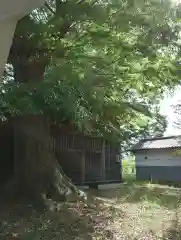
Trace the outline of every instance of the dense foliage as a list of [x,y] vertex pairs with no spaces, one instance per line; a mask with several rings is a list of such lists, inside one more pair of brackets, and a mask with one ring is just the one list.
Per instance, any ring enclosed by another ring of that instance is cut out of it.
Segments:
[[44,7],[34,11],[23,19],[18,24],[9,58],[9,62],[13,67],[15,81],[2,85],[1,102],[1,111],[2,117],[33,113],[46,113],[56,121],[73,121],[84,130],[115,137],[127,142],[142,137],[159,135],[163,133],[166,127],[166,119],[159,114],[158,103],[165,89],[171,89],[178,84],[177,57],[178,46],[177,41],[179,29],[179,24],[175,20],[179,13],[170,5],[169,1],[153,1],[134,0],[120,1],[115,0],[99,1],[74,0],[58,1],[49,0]]

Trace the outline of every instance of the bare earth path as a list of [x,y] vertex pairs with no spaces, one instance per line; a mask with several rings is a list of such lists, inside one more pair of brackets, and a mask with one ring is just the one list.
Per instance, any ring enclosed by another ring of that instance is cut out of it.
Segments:
[[101,199],[106,203],[114,208],[116,213],[112,218],[112,222],[107,227],[113,234],[115,240],[124,239],[136,240],[139,239],[146,239],[150,240],[155,239],[155,240],[160,239],[174,239],[181,239],[181,197],[181,189],[172,188],[167,186],[152,185],[149,184],[145,185],[128,185],[122,186],[117,189],[103,190],[98,193]]
[[0,213],[0,239],[11,240],[15,239],[24,240],[62,240],[95,240],[146,240],[164,240],[168,239],[177,240],[181,240],[181,189],[166,186],[152,185],[120,185],[115,188],[102,189],[88,192],[89,196],[95,196],[98,200],[90,201],[88,205],[83,203],[75,204],[62,204],[56,213],[34,211],[32,207],[24,203],[4,206]]

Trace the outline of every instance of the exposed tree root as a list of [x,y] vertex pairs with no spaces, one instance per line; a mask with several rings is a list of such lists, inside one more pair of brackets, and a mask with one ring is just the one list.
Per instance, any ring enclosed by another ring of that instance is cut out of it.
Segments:
[[52,148],[52,141],[49,129],[49,125],[45,119],[41,116],[40,118],[27,118],[20,121],[16,122],[14,131],[15,147],[15,164],[14,175],[12,179],[7,183],[3,191],[12,198],[16,196],[25,196],[34,199],[45,207],[52,210],[58,202],[65,201],[76,201],[85,199],[86,195],[76,187],[64,173],[60,165],[55,156],[54,152]]
[[[50,180],[46,186],[47,187],[40,188],[40,186],[37,182],[37,185],[32,185],[32,183],[27,183],[26,180],[22,182],[22,178],[14,175],[4,186],[1,190],[1,194],[3,195],[2,201],[14,201],[21,198],[26,198],[34,203],[39,207],[53,211],[57,211],[60,206],[60,202],[69,202],[84,201],[87,199],[87,195],[81,191],[73,184],[71,182],[63,172],[60,166],[56,170],[51,182]],[[45,179],[46,184],[48,179]],[[31,186],[31,188],[28,187]]]

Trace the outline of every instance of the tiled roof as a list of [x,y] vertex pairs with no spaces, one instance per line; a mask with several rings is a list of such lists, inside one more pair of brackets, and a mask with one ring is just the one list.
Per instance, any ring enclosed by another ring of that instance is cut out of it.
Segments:
[[181,136],[172,136],[168,137],[164,137],[148,139],[141,140],[141,141],[133,146],[130,150],[131,151],[141,150],[148,149],[157,149],[174,148],[181,148]]

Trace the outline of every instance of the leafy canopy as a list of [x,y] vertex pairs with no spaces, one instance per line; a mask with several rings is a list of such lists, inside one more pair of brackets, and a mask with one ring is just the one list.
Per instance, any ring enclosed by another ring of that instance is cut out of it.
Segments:
[[[28,16],[21,20],[17,28],[9,59],[13,66],[16,74],[16,66],[26,59],[30,66],[33,62],[37,67],[40,62],[44,67],[44,76],[41,82],[31,78],[26,84],[15,74],[16,83],[6,85],[5,92],[1,94],[1,108],[2,116],[30,113],[42,113],[50,115],[56,121],[68,121],[73,120],[77,125],[85,130],[116,137],[126,140],[138,136],[153,135],[164,131],[166,124],[165,118],[159,114],[157,105],[165,90],[173,88],[178,84],[179,75],[177,69],[179,23],[177,19],[179,11],[172,7],[170,1],[140,0],[132,0],[122,1],[118,0],[96,1],[76,0],[56,1],[51,0],[46,3],[45,7],[34,11]],[[151,134],[149,129],[159,119],[163,120]],[[30,75],[23,75],[25,79]]]

